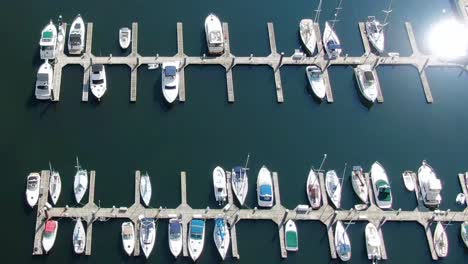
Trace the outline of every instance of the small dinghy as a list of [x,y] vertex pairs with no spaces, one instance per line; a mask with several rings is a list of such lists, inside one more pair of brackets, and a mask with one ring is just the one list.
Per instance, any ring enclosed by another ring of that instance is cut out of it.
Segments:
[[123,247],[125,251],[129,256],[133,253],[135,244],[135,233],[134,226],[132,222],[123,222],[121,228],[121,234]]
[[311,55],[313,55],[315,51],[317,39],[314,28],[314,24],[313,20],[309,19],[302,19],[300,22],[299,27],[299,31],[302,42],[303,43],[305,47],[307,52]]
[[461,234],[462,240],[463,240],[466,247],[468,250],[468,221],[467,223],[466,221],[461,224]]
[[150,218],[143,218],[142,220],[141,218],[140,229],[140,244],[146,258],[147,260],[153,249],[155,241],[156,233],[156,231],[154,219]]
[[226,202],[227,196],[226,177],[224,169],[219,166],[217,166],[213,171],[213,180],[214,192],[215,198],[218,203],[218,204],[222,204]]
[[317,175],[313,169],[310,169],[306,185],[306,191],[309,202],[313,209],[316,209],[320,208],[321,204],[321,198],[322,194],[321,193],[321,189],[319,179]]
[[74,228],[72,241],[73,239],[74,252],[77,254],[81,254],[84,252],[86,243],[86,235],[84,227],[82,223],[81,218],[78,218]]
[[149,206],[152,193],[152,189],[149,175],[147,174],[149,173],[145,173],[145,174],[141,176],[140,181],[140,194],[143,201],[146,206]]
[[190,223],[189,229],[188,246],[189,252],[191,257],[193,261],[196,261],[200,256],[203,250],[204,245],[205,233],[205,221],[202,219],[193,219]]
[[182,249],[182,225],[181,220],[177,218],[174,218],[169,220],[168,231],[169,236],[168,234],[169,247],[172,254],[176,259],[180,254]]
[[372,103],[376,101],[378,94],[377,86],[376,77],[373,70],[371,65],[363,64],[364,65],[359,65],[354,68],[355,76],[361,93],[366,100]]
[[125,27],[119,30],[119,42],[120,46],[122,49],[126,49],[129,47],[131,40],[131,31],[129,28]]
[[30,207],[34,207],[37,203],[38,202],[40,185],[41,179],[39,174],[37,173],[30,173],[27,178],[26,197],[26,199]]
[[323,34],[323,44],[328,58],[331,59],[335,59],[341,55],[342,49],[339,38],[334,30],[330,25],[328,21],[326,23],[325,21],[325,26]]
[[155,70],[159,68],[159,64],[155,63],[150,63],[149,65],[148,63],[147,69],[150,70]]
[[456,203],[460,205],[464,205],[466,202],[466,198],[464,194],[463,193],[459,193],[456,198]]
[[45,224],[45,228],[43,234],[42,241],[42,245],[45,252],[48,253],[54,245],[58,228],[58,221],[52,220],[48,220]]
[[56,204],[61,192],[61,180],[59,172],[52,169],[51,165],[50,168],[51,174],[50,178],[49,183],[49,192],[51,200],[54,205]]
[[351,244],[347,233],[341,221],[337,221],[335,228],[335,233],[334,242],[336,250],[336,252],[341,260],[344,261],[349,261],[351,258]]
[[77,203],[80,203],[88,187],[88,175],[87,171],[82,169],[79,163],[78,157],[76,158],[77,162],[77,163],[76,167],[77,171],[75,175],[74,182],[74,192]]
[[381,259],[381,239],[378,231],[374,224],[370,223],[369,222],[366,226],[365,231],[366,247],[367,251],[368,259],[373,261],[374,262]]
[[438,257],[442,258],[447,257],[449,244],[448,243],[448,238],[445,230],[443,226],[440,221],[436,224],[436,228],[434,234],[434,246]]
[[225,259],[230,243],[230,236],[228,227],[225,219],[221,217],[219,217],[215,219],[215,226],[213,235],[214,237],[215,244],[222,259],[223,260]]
[[409,191],[413,192],[415,188],[414,183],[414,182],[412,174],[414,172],[410,171],[404,171],[402,175],[403,177],[405,188]]
[[297,228],[294,221],[290,219],[286,222],[285,227],[285,242],[286,250],[289,251],[298,251],[298,235]]
[[360,211],[366,210],[368,208],[368,204],[355,204],[354,207],[355,210]]
[[326,94],[326,90],[325,83],[323,77],[323,73],[321,69],[317,66],[313,65],[311,66],[307,66],[306,69],[306,73],[309,83],[310,86],[313,92],[317,98],[323,100]]
[[360,166],[354,166],[351,175],[351,179],[353,190],[363,203],[367,204],[368,202],[368,189],[367,182],[364,176],[362,167]]
[[331,170],[332,171],[327,171],[326,176],[325,182],[326,188],[327,193],[335,208],[337,209],[341,207],[341,184],[337,175],[335,171]]

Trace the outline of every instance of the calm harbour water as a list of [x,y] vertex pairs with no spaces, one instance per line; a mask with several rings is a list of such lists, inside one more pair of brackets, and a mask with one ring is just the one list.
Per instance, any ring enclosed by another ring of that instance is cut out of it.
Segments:
[[[290,208],[307,202],[304,185],[310,165],[318,166],[324,152],[329,156],[324,168],[341,172],[347,161],[349,167],[359,163],[367,170],[376,159],[385,166],[392,183],[395,207],[411,211],[416,205],[414,195],[404,190],[401,174],[406,169],[417,170],[422,159],[428,160],[444,182],[442,209],[462,210],[453,201],[460,190],[457,173],[467,170],[468,123],[466,119],[468,91],[468,77],[457,69],[431,68],[427,73],[435,101],[432,105],[426,104],[417,70],[410,66],[382,66],[377,69],[386,102],[368,109],[361,103],[351,67],[330,67],[331,82],[336,102],[317,104],[309,94],[303,67],[287,66],[281,69],[285,100],[283,104],[276,103],[273,73],[270,67],[234,67],[235,104],[227,104],[224,69],[217,66],[190,66],[186,68],[187,102],[166,109],[160,90],[160,71],[148,71],[145,66],[138,69],[138,102],[129,104],[130,73],[127,66],[107,66],[109,89],[101,103],[81,103],[82,70],[81,66],[67,66],[63,72],[60,103],[37,102],[34,98],[35,75],[40,64],[38,46],[40,31],[49,20],[61,14],[69,24],[78,12],[85,20],[94,22],[93,51],[95,55],[120,54],[117,38],[118,29],[139,21],[139,53],[143,55],[171,55],[176,53],[176,21],[184,22],[185,54],[200,55],[205,52],[203,20],[212,11],[229,24],[232,52],[236,55],[269,55],[266,22],[274,22],[278,48],[289,56],[299,45],[297,30],[300,19],[313,16],[318,1],[193,1],[189,3],[172,1],[92,1],[68,2],[46,1],[8,2],[0,11],[0,16],[6,26],[2,28],[3,63],[0,67],[4,97],[0,110],[3,123],[0,140],[0,152],[4,188],[0,194],[3,204],[1,252],[5,263],[62,263],[67,262],[109,263],[146,262],[143,258],[127,258],[121,248],[119,220],[94,224],[93,253],[92,257],[74,256],[71,241],[73,223],[68,220],[60,221],[59,233],[53,251],[47,256],[31,256],[35,215],[24,203],[24,185],[27,172],[47,169],[49,159],[62,175],[63,187],[59,205],[74,204],[72,189],[75,155],[79,156],[83,167],[96,170],[96,200],[105,207],[130,205],[133,201],[134,170],[149,171],[153,184],[152,206],[176,207],[180,201],[180,171],[187,171],[188,203],[195,208],[215,207],[212,191],[211,171],[218,164],[227,169],[244,161],[247,153],[251,153],[248,206],[254,207],[256,174],[262,164],[279,173],[282,203]],[[268,221],[241,221],[237,227],[240,261],[228,257],[226,262],[261,263],[330,263],[325,227],[317,222],[298,222],[300,251],[281,261],[276,224]],[[405,20],[412,22],[421,50],[428,51],[426,38],[429,24],[454,14],[451,1],[395,0],[387,36],[387,50],[409,56],[410,48],[404,25]],[[383,228],[390,263],[430,263],[431,259],[422,227],[416,223],[388,223]],[[336,29],[349,56],[358,56],[364,53],[357,24],[369,15],[383,16],[381,10],[387,7],[389,1],[346,0]],[[465,263],[468,256],[459,236],[459,224],[449,225],[450,253],[443,263]],[[174,262],[168,250],[166,222],[160,221],[154,252],[148,263]],[[353,251],[352,263],[366,263],[363,222],[349,227]],[[199,263],[218,263],[219,259],[212,239],[213,222],[209,220],[204,252]],[[343,208],[350,208],[357,202],[349,181],[345,181]],[[320,24],[331,18],[338,1],[324,1]],[[175,262],[192,262],[187,258],[180,258]]]

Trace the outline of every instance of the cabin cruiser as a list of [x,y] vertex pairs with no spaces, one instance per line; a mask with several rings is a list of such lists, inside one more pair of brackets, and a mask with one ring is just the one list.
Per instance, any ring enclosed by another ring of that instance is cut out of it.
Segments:
[[366,33],[370,43],[375,49],[378,53],[383,53],[384,49],[384,43],[385,39],[383,30],[384,26],[374,17],[376,16],[369,16],[368,19],[365,24]]
[[374,195],[377,206],[382,209],[387,209],[391,208],[392,204],[392,196],[390,184],[385,170],[380,163],[376,161],[371,167],[371,175]]
[[107,85],[106,74],[105,68],[103,64],[93,64],[92,66],[90,80],[90,87],[91,91],[95,97],[99,100],[100,100],[102,96],[103,96],[107,89]]
[[188,244],[188,249],[191,257],[193,261],[196,261],[200,256],[203,250],[204,245],[205,233],[205,221],[201,219],[192,219],[190,223],[189,231]]
[[213,171],[213,180],[214,192],[216,201],[220,204],[222,204],[226,202],[227,196],[226,177],[224,169],[219,166],[217,166]]
[[231,179],[232,185],[232,189],[239,202],[241,206],[244,204],[248,189],[248,181],[247,168],[239,166],[237,166],[232,169],[232,175]]
[[346,231],[341,221],[337,221],[335,228],[335,233],[334,242],[337,254],[342,261],[349,261],[351,258],[351,245],[350,240]]
[[37,173],[30,173],[27,178],[26,197],[26,199],[30,207],[34,207],[37,203],[38,202],[41,179],[40,175]]
[[262,166],[262,167],[259,172],[257,180],[257,195],[258,205],[262,207],[272,207],[274,202],[273,189],[271,173],[265,166]]
[[291,219],[286,222],[285,227],[285,246],[287,251],[298,251],[298,235],[297,228],[294,221]]
[[224,37],[221,22],[217,16],[213,14],[209,14],[205,20],[205,31],[208,50],[209,54],[214,54],[219,55],[224,53]]
[[176,99],[178,95],[179,91],[179,74],[178,72],[179,62],[175,61],[177,62],[166,62],[162,64],[162,90],[165,100],[169,103],[173,103]]
[[368,258],[369,259],[373,261],[380,260],[381,258],[381,239],[378,231],[374,224],[370,223],[369,222],[366,226],[365,230],[366,246]]
[[321,198],[322,194],[321,193],[321,189],[319,179],[317,175],[313,169],[310,169],[306,185],[306,191],[309,202],[313,209],[317,209],[320,208],[321,204]]
[[125,27],[119,30],[119,44],[122,49],[126,49],[129,47],[131,40],[131,31],[129,28]]
[[146,206],[149,206],[152,193],[152,188],[150,178],[147,172],[145,174],[141,176],[140,181],[140,194],[143,201]]
[[423,201],[426,207],[437,207],[440,205],[442,198],[440,194],[442,186],[440,179],[438,179],[436,174],[432,167],[424,160],[418,171],[418,177],[419,185]]
[[336,209],[340,208],[341,206],[341,184],[339,179],[335,171],[331,170],[332,171],[327,171],[325,180],[326,190],[329,197]]
[[341,55],[342,49],[339,38],[338,37],[334,30],[334,29],[328,22],[325,22],[325,26],[323,34],[323,44],[327,55],[329,59],[335,59]]
[[45,226],[42,238],[42,245],[45,252],[48,253],[51,249],[53,246],[55,242],[58,228],[58,221],[52,220],[48,220],[45,224]]
[[445,229],[441,223],[441,221],[437,222],[436,228],[434,234],[434,246],[436,253],[438,257],[443,258],[447,256],[448,254],[448,249],[449,245],[448,242],[448,238]]
[[219,217],[215,219],[215,226],[213,234],[214,238],[215,244],[222,259],[223,260],[225,259],[227,252],[229,248],[230,240],[230,236],[228,227],[225,219],[221,217]]
[[351,179],[353,190],[363,203],[367,204],[368,202],[368,189],[367,182],[364,176],[362,167],[360,166],[354,166],[351,175]]
[[365,64],[361,65],[359,65],[354,68],[355,76],[360,90],[364,98],[373,104],[376,100],[378,95],[377,84],[376,78],[372,69],[371,65]]
[[41,33],[41,38],[39,43],[40,47],[40,58],[43,60],[53,60],[56,58],[57,46],[57,29],[53,22],[51,20],[44,28]]
[[168,235],[169,247],[172,254],[176,259],[180,254],[182,249],[182,224],[180,219],[176,218],[173,218],[169,220],[168,231]]
[[51,65],[46,60],[40,67],[38,71],[37,76],[35,87],[35,95],[36,99],[41,100],[47,100],[52,99],[53,85],[53,69]]
[[79,55],[83,53],[85,45],[85,25],[83,20],[79,13],[71,25],[69,34],[68,43],[68,50],[71,55]]
[[140,224],[140,244],[146,258],[147,260],[153,249],[155,241],[156,233],[155,224],[154,219],[150,218],[142,218]]
[[83,224],[82,223],[81,218],[78,218],[77,220],[74,228],[72,240],[73,240],[74,252],[77,254],[81,254],[84,252],[86,244],[86,235]]
[[129,256],[133,253],[135,244],[135,233],[134,226],[132,222],[123,222],[121,228],[121,234],[123,247],[125,251]]
[[315,51],[316,47],[317,38],[315,33],[314,24],[313,20],[309,19],[302,19],[300,22],[299,27],[299,31],[302,42],[303,43],[305,47],[307,52],[311,55],[313,55]]
[[74,192],[77,203],[80,203],[88,187],[88,175],[87,170],[83,170],[81,167],[77,157],[77,163],[76,167],[77,171],[75,175],[74,182]]
[[306,69],[306,73],[309,83],[310,86],[313,92],[318,99],[323,100],[326,94],[326,90],[325,83],[323,77],[323,73],[321,69],[317,66],[313,65],[311,66],[307,66]]

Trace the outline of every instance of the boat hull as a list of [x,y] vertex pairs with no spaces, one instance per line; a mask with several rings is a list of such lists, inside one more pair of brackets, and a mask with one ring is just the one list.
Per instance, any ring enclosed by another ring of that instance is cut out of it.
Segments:
[[[161,77],[162,85],[162,92],[165,99],[167,103],[171,104],[172,103],[176,100],[179,94],[179,69],[180,63],[176,61],[177,62],[169,62],[163,63],[161,72],[162,78]],[[176,71],[174,76],[168,76],[166,73],[166,69],[169,67],[175,67]]]
[[54,171],[51,176],[50,178],[49,187],[49,193],[53,204],[55,205],[57,202],[61,192],[61,179],[59,173]]
[[[85,38],[86,31],[84,22],[80,15],[78,15],[72,23],[70,30],[68,42],[68,50],[69,54],[74,55],[79,55],[83,53],[85,46],[84,40]],[[72,41],[72,34],[76,34],[76,39],[80,42]],[[78,27],[80,28],[75,28]]]
[[390,191],[389,199],[380,199],[379,196],[379,191],[377,185],[379,182],[379,180],[381,180],[387,184],[389,187],[390,185],[387,175],[384,168],[383,167],[380,163],[376,161],[371,167],[371,174],[373,190],[375,201],[378,207],[382,209],[388,209],[392,207],[392,203],[393,197],[392,199],[391,188]]
[[[191,234],[189,232],[188,243],[188,247],[189,253],[193,261],[196,261],[200,256],[202,252],[204,247],[205,232],[205,228],[203,225],[203,230],[199,239],[196,239],[192,238]],[[190,223],[189,231],[193,229],[192,228],[193,219]]]
[[286,250],[289,251],[298,251],[298,235],[297,228],[293,220],[288,220],[288,221],[285,225],[285,240]]
[[215,200],[219,203],[225,203],[227,198],[227,196],[226,177],[224,169],[219,166],[217,166],[213,171],[213,183]]
[[90,89],[93,95],[99,100],[100,100],[107,90],[107,81],[105,67],[106,66],[102,65],[102,70],[97,74],[96,74],[91,71],[90,76],[91,74],[90,81]]
[[411,171],[405,171],[403,174],[403,179],[405,187],[408,191],[413,192],[415,188],[414,184],[414,180]]
[[[431,190],[431,184],[435,183],[435,184],[439,185],[435,187],[441,187],[440,181],[437,177],[435,172],[431,166],[424,161],[418,171],[418,175],[419,189],[425,206],[431,208],[437,208],[440,204],[442,199],[440,193],[436,195],[434,190]],[[438,188],[439,193],[441,189]]]
[[[333,28],[332,28],[328,22],[326,22],[322,38],[323,40],[323,44],[328,58],[331,59],[335,59],[341,55],[342,50],[340,41],[336,33]],[[333,48],[330,44],[339,45]]]
[[[25,195],[27,203],[31,208],[35,206],[37,204],[39,196],[39,192],[41,184],[41,179],[39,174],[37,173],[32,173],[28,175],[27,180],[27,187]],[[36,183],[36,187],[33,189],[31,188],[30,190],[29,185],[31,180],[32,182],[33,178],[37,179]]]
[[80,203],[85,194],[87,190],[88,184],[88,178],[87,171],[82,170],[78,170],[75,176],[74,183],[74,192],[77,203]]
[[[123,224],[122,222],[121,233],[123,249],[129,257],[133,253],[135,244],[135,231],[134,226],[132,222],[124,222]],[[130,234],[132,234],[128,237],[126,237],[125,232],[126,230],[130,230]]]
[[46,231],[44,231],[42,239],[42,246],[45,252],[48,253],[52,248],[54,244],[56,239],[56,235],[58,230],[58,221],[50,220],[48,221],[52,222],[56,222],[55,223],[56,226],[54,231],[47,234],[46,235]]
[[347,233],[341,221],[337,221],[336,225],[335,230],[334,242],[337,254],[342,261],[349,261],[351,258],[351,244]]
[[[215,226],[213,234],[213,238],[218,251],[223,261],[225,259],[230,243],[230,236],[228,227],[225,219],[218,218],[215,222]],[[218,225],[218,221],[222,222],[222,224]],[[220,234],[222,233],[223,235]]]
[[436,253],[438,257],[443,258],[447,256],[448,254],[448,250],[449,244],[446,232],[441,222],[438,222],[434,233],[434,246]]
[[209,14],[205,20],[205,33],[207,46],[209,54],[216,55],[220,55],[224,53],[225,44],[224,43],[224,35],[221,22],[219,18],[213,14]]
[[[385,40],[384,32],[382,27],[379,21],[376,20],[375,17],[369,17],[367,22],[365,24],[366,34],[370,43],[375,50],[379,53],[383,53],[384,52]],[[380,30],[373,30],[374,26]]]
[[[260,170],[258,175],[257,182],[257,197],[258,205],[261,207],[267,207],[269,208],[273,206],[274,202],[273,187],[271,173],[264,165]],[[269,188],[271,192],[271,194],[263,194],[262,196],[262,188]]]
[[313,20],[309,19],[302,19],[299,24],[299,32],[301,39],[302,42],[308,54],[313,55],[315,52],[316,47],[317,39],[314,27],[314,23]]
[[131,40],[131,30],[128,28],[123,28],[119,30],[119,44],[122,49],[126,49],[129,47]]
[[319,207],[320,209],[322,196],[321,191],[319,177],[318,179],[317,175],[313,169],[310,169],[306,185],[306,192],[309,202],[313,209],[318,209]]
[[73,235],[73,242],[74,252],[77,254],[81,254],[84,252],[86,244],[86,235],[84,227],[80,218],[79,218],[76,223],[74,228]]
[[363,171],[353,171],[352,173],[351,180],[353,189],[355,193],[363,203],[367,204],[368,202],[368,191],[367,182],[362,172]]
[[151,183],[149,175],[142,175],[140,181],[140,194],[145,206],[149,206],[152,194],[152,190]]
[[[170,250],[172,255],[176,258],[180,255],[182,248],[182,235],[181,232],[177,238],[171,238],[171,235],[168,235],[168,241]],[[179,229],[182,230],[182,226],[180,220],[178,219],[172,219],[169,221],[168,230],[168,234],[172,234],[170,233],[174,231],[171,230],[171,223],[177,224],[179,225]]]
[[325,83],[323,78],[323,74],[322,70],[318,67],[314,65],[312,66],[307,66],[306,69],[306,75],[308,79],[311,89],[314,94],[318,99],[322,100],[325,98],[326,94],[326,90]]
[[463,222],[461,225],[461,232],[460,232],[462,239],[464,242],[466,248],[468,249],[468,222]]
[[372,68],[368,65],[359,65],[354,68],[354,69],[356,80],[360,91],[363,97],[368,101],[372,103],[376,101],[378,95],[377,86],[376,82],[371,83],[367,83],[364,78],[364,72],[367,71],[372,71]]
[[[156,235],[156,232],[154,220],[149,220],[145,219],[144,222],[140,223],[141,227],[140,228],[140,242],[141,248],[146,258],[147,259],[148,259],[153,249]],[[145,242],[145,237],[149,238]],[[144,233],[147,232],[147,234]]]
[[[248,189],[248,176],[247,172],[245,168],[237,167],[232,170],[231,182],[232,186],[232,190],[234,193],[241,206],[243,206],[244,203],[247,195]],[[236,168],[237,170],[238,168],[237,173],[236,172]]]
[[377,229],[374,224],[370,223],[368,223],[365,229],[366,247],[368,258],[368,259],[373,260],[380,260],[381,258],[381,239]]
[[335,171],[331,170],[333,171],[328,171],[326,174],[326,190],[329,197],[334,207],[337,209],[341,207],[341,184]]

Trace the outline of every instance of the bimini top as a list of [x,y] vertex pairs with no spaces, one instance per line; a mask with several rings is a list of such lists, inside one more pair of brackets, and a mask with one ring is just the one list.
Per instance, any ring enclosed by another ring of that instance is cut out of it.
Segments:
[[340,49],[341,49],[341,45],[336,43],[334,42],[336,41],[330,40],[327,44],[328,48],[333,50]]
[[204,228],[205,222],[202,220],[198,220],[198,219],[196,220],[192,220],[191,227],[191,233],[196,234],[202,234],[204,230]]
[[48,221],[46,222],[45,231],[48,232],[53,232],[56,228],[56,222],[54,221]]
[[165,71],[165,75],[168,76],[175,76],[176,74],[177,69],[176,68],[175,66],[167,66],[164,71]]
[[263,196],[272,196],[272,189],[270,185],[261,185],[260,188],[260,195]]
[[243,174],[247,173],[246,172],[246,169],[245,168],[240,166],[237,166],[233,168],[234,172],[238,175],[242,173]]
[[181,231],[181,226],[179,222],[171,222],[170,225],[170,229],[171,233],[180,233]]
[[103,65],[101,64],[93,64],[92,67],[92,71],[94,72],[98,72],[102,71],[103,67]]

